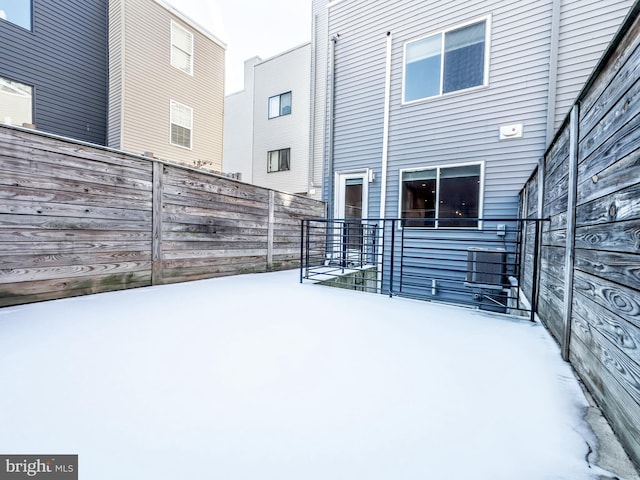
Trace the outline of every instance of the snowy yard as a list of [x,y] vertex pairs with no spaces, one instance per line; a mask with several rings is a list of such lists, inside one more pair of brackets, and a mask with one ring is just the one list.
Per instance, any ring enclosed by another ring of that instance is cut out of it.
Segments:
[[587,403],[569,367],[562,362],[557,348],[542,326],[454,307],[298,283],[298,271],[224,278],[120,292],[0,309],[0,452],[4,454],[78,454],[80,479],[361,480],[466,479],[590,479],[594,474],[585,459],[592,436],[581,416]]

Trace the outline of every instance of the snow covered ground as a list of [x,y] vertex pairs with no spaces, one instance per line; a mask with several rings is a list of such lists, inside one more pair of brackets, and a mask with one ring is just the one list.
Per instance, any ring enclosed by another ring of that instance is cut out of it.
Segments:
[[595,473],[585,460],[592,437],[581,417],[587,403],[569,367],[561,360],[557,347],[541,325],[448,306],[298,283],[297,271],[224,278],[134,290],[0,309],[0,452],[4,454],[78,454],[81,480],[119,479],[330,480],[494,479],[590,479]]

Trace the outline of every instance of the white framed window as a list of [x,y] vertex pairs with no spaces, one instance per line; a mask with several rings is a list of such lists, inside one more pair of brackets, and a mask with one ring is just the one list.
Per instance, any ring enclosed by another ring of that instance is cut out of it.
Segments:
[[268,152],[268,173],[276,172],[281,171],[286,171],[290,170],[290,147],[285,149],[281,149]]
[[0,0],[0,19],[5,20],[28,30],[32,30],[32,0]]
[[408,227],[423,227],[432,228],[455,227],[478,227],[478,220],[481,216],[482,212],[483,184],[484,180],[484,163],[480,162],[415,169],[400,170],[400,218],[403,219],[402,225]]
[[404,47],[403,90],[403,102],[407,103],[468,89],[488,85],[490,16],[406,43]]
[[280,116],[287,115],[291,114],[292,98],[292,92],[291,91],[276,95],[269,98],[269,119],[275,118]]
[[192,138],[193,116],[193,112],[192,108],[172,100],[170,101],[170,144],[190,149],[192,148]]
[[183,71],[193,76],[193,34],[172,20],[171,23],[171,65],[176,68]]
[[0,123],[19,126],[33,123],[33,87],[29,85],[24,84],[0,76]]

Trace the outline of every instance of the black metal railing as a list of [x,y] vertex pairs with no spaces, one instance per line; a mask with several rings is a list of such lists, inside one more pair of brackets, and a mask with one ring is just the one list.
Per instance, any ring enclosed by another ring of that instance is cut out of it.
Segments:
[[[469,227],[469,219],[464,219],[464,227],[455,227],[460,224],[458,219],[429,219],[426,225],[415,219],[306,219],[302,221],[300,282],[307,280],[343,288],[463,305],[500,313],[533,316],[536,307],[539,241],[543,219],[494,218],[473,220],[473,227]],[[434,220],[446,226],[434,228]]]

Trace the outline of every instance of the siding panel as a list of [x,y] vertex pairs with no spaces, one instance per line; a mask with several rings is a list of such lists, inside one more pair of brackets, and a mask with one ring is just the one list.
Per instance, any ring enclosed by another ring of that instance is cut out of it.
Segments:
[[34,1],[33,31],[29,32],[5,21],[0,29],[0,76],[35,86],[33,122],[39,130],[102,145],[106,144],[107,116],[107,9],[105,0],[95,0],[59,2],[51,0]]

